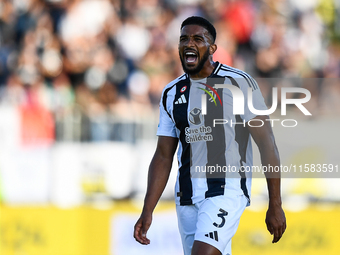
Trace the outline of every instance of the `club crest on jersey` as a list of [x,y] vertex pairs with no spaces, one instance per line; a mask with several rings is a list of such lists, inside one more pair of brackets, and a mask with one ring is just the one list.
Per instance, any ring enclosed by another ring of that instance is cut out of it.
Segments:
[[183,86],[180,91],[182,93],[186,91],[187,87],[188,86]]
[[215,89],[207,84],[203,83],[199,83],[207,87],[209,89],[207,90],[208,89],[198,88],[199,89],[200,89],[204,91],[210,96],[209,100],[210,102],[214,102],[215,106],[217,106],[216,97],[217,97],[221,105],[222,105],[222,102],[220,97]]

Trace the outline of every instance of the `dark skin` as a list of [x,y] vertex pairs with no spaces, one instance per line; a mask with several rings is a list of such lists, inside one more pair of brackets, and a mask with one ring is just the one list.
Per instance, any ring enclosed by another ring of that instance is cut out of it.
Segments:
[[190,51],[197,53],[197,60],[193,63],[185,63],[185,67],[190,70],[190,69],[194,69],[198,66],[200,61],[203,57],[207,50],[209,53],[209,57],[204,63],[203,67],[198,73],[190,75],[190,78],[195,79],[201,79],[207,77],[211,74],[213,70],[216,65],[217,64],[213,62],[212,57],[213,53],[217,50],[217,46],[213,42],[212,37],[206,29],[200,26],[196,25],[187,25],[182,28],[178,49],[179,49],[180,58],[185,60],[185,52]]
[[[173,159],[178,143],[178,138],[159,136],[158,142],[154,156],[149,167],[148,186],[144,202],[144,206],[140,217],[135,225],[134,232],[134,238],[142,244],[147,245],[151,241],[145,236],[152,222],[152,214],[163,192],[169,177]],[[208,50],[209,56],[204,63],[202,69],[196,73],[190,74],[190,78],[195,79],[200,79],[208,77],[212,72],[216,64],[212,61],[212,56],[218,47],[213,42],[211,36],[205,28],[197,25],[188,25],[183,27],[180,38],[179,47],[180,58],[184,60],[183,66],[190,70],[194,70],[198,66],[204,55]],[[284,212],[281,205],[280,184],[280,173],[266,173],[266,177],[269,196],[269,204],[265,220],[268,230],[273,236],[273,243],[278,242],[282,236],[286,228],[286,221]],[[261,127],[252,127],[248,126],[250,133],[258,147],[260,152],[262,165],[280,166],[278,151],[275,142],[274,136],[269,122],[264,120],[269,116],[257,116],[256,119],[261,119],[265,124]],[[221,255],[220,251],[214,247],[206,243],[198,241],[194,241],[191,255]],[[185,52],[189,51],[194,52],[197,56],[196,61],[189,62],[185,60]]]
[[134,238],[142,244],[146,245],[150,243],[150,240],[145,236],[151,224],[152,220],[152,214],[155,207],[165,187],[168,180],[173,160],[173,157],[177,147],[178,143],[178,139],[171,137],[160,136],[158,139],[157,147],[149,168],[147,191],[144,202],[144,205],[141,216],[135,225],[134,232]]

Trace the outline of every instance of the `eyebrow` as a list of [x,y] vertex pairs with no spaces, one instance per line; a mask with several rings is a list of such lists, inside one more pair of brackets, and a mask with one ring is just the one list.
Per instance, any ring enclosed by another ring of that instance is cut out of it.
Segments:
[[[204,39],[204,36],[200,35],[192,35],[193,37],[200,38]],[[190,37],[189,36],[189,35],[181,35],[180,38]]]

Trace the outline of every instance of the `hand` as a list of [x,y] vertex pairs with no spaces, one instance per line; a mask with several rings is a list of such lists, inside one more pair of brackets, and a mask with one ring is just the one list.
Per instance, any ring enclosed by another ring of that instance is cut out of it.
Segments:
[[142,214],[138,220],[134,227],[134,238],[140,243],[144,245],[146,245],[150,244],[150,240],[146,237],[147,232],[151,224],[152,220],[152,214],[143,214],[142,212]]
[[281,206],[269,206],[268,210],[266,214],[266,218],[265,223],[266,221],[267,228],[271,235],[274,235],[272,242],[273,243],[275,243],[279,241],[285,231],[286,227],[286,220],[284,212]]

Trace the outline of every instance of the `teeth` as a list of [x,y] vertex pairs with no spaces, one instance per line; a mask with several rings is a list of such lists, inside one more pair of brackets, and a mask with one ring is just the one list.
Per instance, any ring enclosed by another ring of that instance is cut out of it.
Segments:
[[191,55],[196,56],[196,54],[192,52],[187,52],[186,55]]

